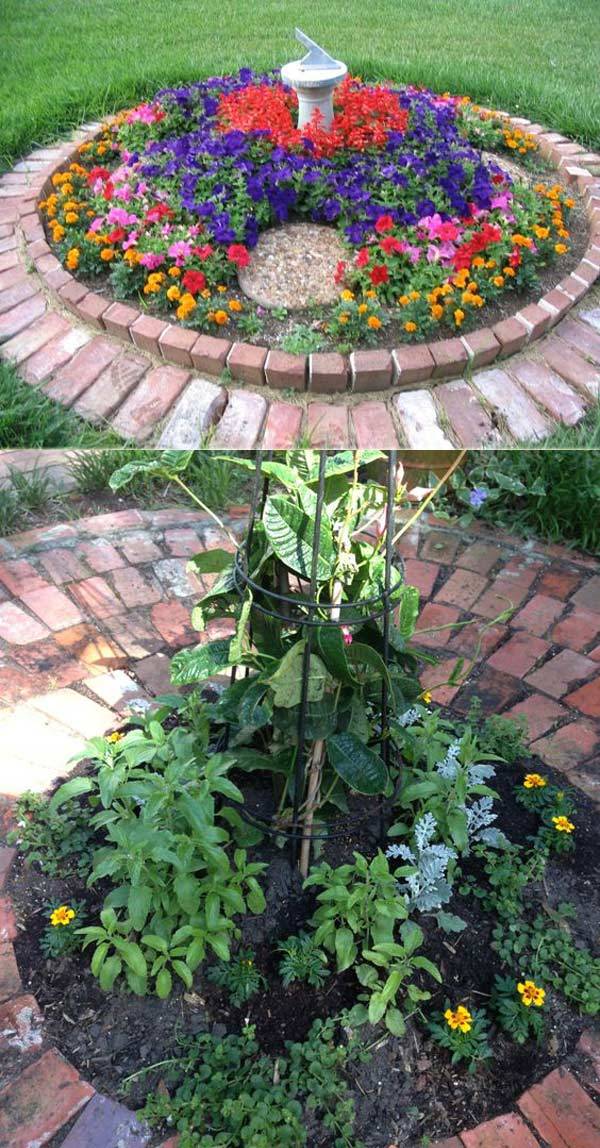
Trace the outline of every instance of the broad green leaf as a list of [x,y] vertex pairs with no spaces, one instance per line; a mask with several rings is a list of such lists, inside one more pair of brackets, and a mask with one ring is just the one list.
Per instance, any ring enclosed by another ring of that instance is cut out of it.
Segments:
[[94,952],[91,963],[91,971],[94,977],[98,978],[100,971],[109,947],[107,943],[105,942],[97,946]]
[[385,1025],[392,1034],[397,1037],[401,1037],[405,1035],[406,1027],[402,1013],[397,1008],[392,1006],[387,1009],[385,1015]]
[[217,573],[221,573],[226,570],[232,568],[232,555],[229,551],[217,548],[205,551],[193,556],[190,560],[188,564],[196,574]]
[[379,677],[387,679],[388,685],[391,685],[390,676],[383,660],[377,651],[372,647],[363,643],[353,642],[347,649],[347,657],[349,662],[357,666],[367,667],[375,672]]
[[171,679],[174,684],[193,684],[226,670],[231,665],[230,654],[230,639],[219,639],[188,649],[181,650],[171,659]]
[[448,812],[447,816],[448,826],[453,842],[459,851],[464,851],[468,845],[468,823],[466,813],[459,809],[453,809]]
[[109,991],[113,986],[122,969],[122,962],[117,956],[113,955],[105,960],[100,969],[99,976],[99,983],[101,988],[105,991]]
[[402,589],[402,594],[398,617],[398,627],[401,637],[405,640],[410,639],[414,631],[419,611],[419,591],[416,587],[405,585]]
[[407,954],[410,955],[416,951],[423,943],[423,930],[414,922],[406,919],[400,927],[400,932],[403,945]]
[[[301,700],[305,646],[305,640],[298,642],[286,653],[275,672],[268,680],[273,692],[273,704],[278,707],[289,709],[300,704]],[[310,654],[307,698],[308,702],[319,701],[323,698],[326,689],[333,681],[323,661],[316,654]]]
[[370,1023],[374,1025],[380,1021],[386,1011],[387,1004],[386,1003],[381,992],[374,992],[371,996],[368,1008],[368,1018]]
[[247,637],[252,607],[252,596],[249,592],[243,603],[237,623],[235,633],[230,642],[229,657],[231,664],[236,665],[243,661],[243,657],[244,653],[247,649],[249,642]]
[[141,938],[141,943],[146,945],[156,951],[163,953],[168,953],[168,945],[166,940],[162,937],[156,934],[144,934]]
[[85,777],[75,777],[60,786],[51,799],[49,805],[49,810],[52,814],[67,801],[74,797],[90,792],[96,788],[95,783],[91,778]]
[[[314,520],[287,498],[274,496],[267,499],[263,516],[264,527],[269,541],[277,557],[289,568],[296,572],[309,581],[311,574],[312,556],[314,533]],[[316,563],[316,577],[318,582],[323,582],[332,576],[335,557],[331,525],[327,516],[323,512]]]
[[186,963],[178,959],[174,959],[171,963],[174,970],[189,990],[192,988],[193,980],[192,972]]
[[351,671],[346,654],[346,647],[340,627],[319,627],[316,633],[316,645],[327,668],[336,679],[346,685],[355,685],[356,681]]
[[158,477],[169,479],[182,472],[186,469],[193,455],[193,451],[166,450],[159,453],[161,457],[136,460],[126,464],[114,472],[109,479],[109,484],[113,492],[121,489],[136,477],[143,476],[151,478]]
[[144,928],[152,902],[152,891],[150,887],[142,885],[143,886],[132,886],[128,898],[128,913],[131,919],[134,929],[139,932]]
[[128,966],[135,975],[143,977],[147,974],[147,964],[141,949],[135,942],[128,941],[123,939],[115,938],[113,942],[117,948],[120,956],[122,956]]
[[332,767],[351,789],[367,795],[382,793],[386,786],[388,778],[387,768],[382,758],[367,747],[352,734],[347,731],[329,736],[326,746],[328,759]]
[[156,994],[161,999],[166,999],[170,994],[172,987],[172,977],[170,972],[164,967],[159,973],[156,979]]
[[337,962],[337,968],[338,972],[342,972],[351,966],[357,955],[357,948],[355,943],[353,934],[350,929],[344,928],[336,929],[335,940],[335,947]]
[[467,922],[458,916],[442,910],[436,913],[436,920],[439,927],[448,932],[462,932],[467,926]]
[[200,899],[200,888],[198,880],[191,875],[178,875],[174,882],[174,891],[180,906],[185,913],[192,914],[197,913]]

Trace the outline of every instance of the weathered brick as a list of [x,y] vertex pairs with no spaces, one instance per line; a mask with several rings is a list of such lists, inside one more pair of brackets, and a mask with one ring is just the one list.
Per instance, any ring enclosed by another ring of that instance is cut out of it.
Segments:
[[600,364],[600,337],[587,324],[580,322],[576,319],[570,317],[562,321],[556,329],[556,333],[564,340],[585,356],[589,358],[596,364]]
[[512,354],[522,349],[526,343],[528,336],[526,327],[515,318],[512,317],[505,320],[499,321],[492,329],[494,335],[500,344],[499,359]]
[[87,323],[100,329],[104,329],[103,317],[110,305],[110,300],[93,292],[89,292],[83,299],[79,301],[77,307],[79,316]]
[[392,353],[394,372],[393,384],[401,387],[410,386],[417,382],[425,381],[432,378],[435,365],[433,357],[428,347],[424,345],[417,346],[404,346],[394,349]]
[[449,377],[461,375],[468,361],[468,353],[459,337],[441,340],[430,344],[430,349],[435,365],[432,377]]
[[314,353],[309,356],[309,375],[308,388],[310,392],[325,393],[332,393],[346,391],[348,383],[349,361],[345,356],[332,352],[327,353]]
[[63,303],[72,311],[77,312],[78,304],[88,293],[88,288],[83,284],[73,279],[63,287],[60,288],[58,294]]
[[582,686],[578,689],[564,697],[564,703],[591,717],[600,718],[600,676]]
[[41,383],[60,367],[67,363],[80,348],[90,341],[91,336],[82,328],[73,328],[46,343],[41,349],[21,364],[20,375],[30,383]]
[[119,1148],[142,1148],[150,1142],[151,1134],[147,1125],[140,1123],[134,1113],[121,1104],[105,1096],[96,1094],[90,1101],[63,1142],[61,1148],[108,1148],[112,1145]]
[[538,592],[555,597],[565,601],[581,582],[581,573],[556,564],[553,564],[545,570],[538,584]]
[[518,1115],[512,1113],[508,1113],[486,1122],[471,1130],[461,1132],[460,1137],[465,1148],[539,1148],[538,1142]]
[[200,371],[215,375],[221,375],[226,366],[227,358],[232,345],[230,341],[225,339],[207,335],[200,335],[192,348],[191,355],[194,368]]
[[47,584],[32,565],[24,559],[0,561],[0,581],[13,596],[20,596],[24,593],[33,590],[43,589]]
[[5,885],[9,875],[17,852],[15,848],[4,846],[0,846],[0,891],[2,891]]
[[114,429],[123,436],[138,441],[143,441],[150,436],[156,425],[166,414],[189,381],[189,372],[168,365],[150,370],[126,399],[113,422]]
[[202,447],[205,437],[221,416],[226,406],[227,394],[225,390],[206,379],[194,378],[190,383],[174,408],[161,434],[158,445],[162,448],[195,449]]
[[518,1101],[518,1106],[550,1148],[596,1148],[600,1142],[600,1110],[574,1078],[564,1067],[555,1070],[521,1096]]
[[445,531],[428,528],[421,531],[422,541],[419,552],[419,558],[426,560],[430,559],[442,565],[451,565],[454,561],[461,540],[456,534]]
[[217,448],[251,449],[256,445],[260,437],[267,410],[267,402],[262,396],[241,390],[229,391],[227,405],[211,439],[211,447]]
[[268,385],[279,389],[292,389],[302,392],[306,389],[306,378],[308,361],[305,355],[290,354],[279,350],[270,350],[265,363],[265,377]]
[[468,546],[456,559],[456,565],[476,572],[482,575],[487,575],[496,564],[501,556],[502,552],[498,544],[482,542],[475,542]]
[[[167,645],[177,649],[198,642],[198,633],[191,627],[189,606],[171,599],[167,602],[162,602],[153,606],[151,612],[152,623]],[[198,544],[196,539],[196,553],[198,550]]]
[[159,345],[159,338],[170,326],[165,322],[149,315],[141,314],[137,320],[133,323],[130,329],[132,341],[138,349],[152,354],[160,358],[161,352]]
[[516,441],[545,438],[550,432],[551,426],[531,400],[512,378],[503,370],[493,368],[487,371],[477,372],[473,377],[473,383],[491,405],[495,407],[505,422],[510,433]]
[[77,414],[95,423],[107,420],[141,380],[148,369],[148,362],[140,356],[128,353],[123,354],[121,348],[117,346],[118,355],[99,375],[74,402],[74,409]]
[[138,659],[145,657],[157,651],[164,645],[164,641],[156,632],[141,612],[130,610],[126,614],[112,615],[104,620],[104,625],[123,648],[129,657]]
[[423,689],[431,693],[433,702],[437,705],[449,706],[463,684],[461,680],[454,685],[447,684],[460,659],[456,657],[442,658],[434,665],[426,667],[420,675],[420,683]]
[[0,636],[9,643],[19,645],[42,640],[48,635],[48,629],[12,602],[1,602],[0,607]]
[[8,897],[0,897],[0,945],[14,940],[17,934],[15,915],[12,900]]
[[366,350],[353,352],[350,356],[350,367],[353,392],[367,392],[385,390],[391,386],[393,370],[392,357],[390,352],[386,350]]
[[142,659],[136,664],[136,674],[149,692],[155,696],[170,693],[178,693],[177,688],[171,683],[170,660],[164,653],[158,653]]
[[497,358],[500,351],[500,343],[490,328],[483,328],[469,333],[461,337],[461,341],[465,347],[472,367],[479,367],[488,365]]
[[95,538],[90,541],[80,542],[78,552],[84,557],[86,562],[96,573],[101,574],[114,569],[123,565],[123,560],[114,546],[102,538]]
[[472,448],[488,448],[501,444],[501,436],[493,424],[491,419],[474,390],[464,379],[457,379],[438,385],[434,394],[444,410],[453,432],[461,445]]
[[48,585],[43,588],[27,592],[22,595],[22,602],[34,613],[52,630],[59,630],[78,623],[83,620],[79,610],[66,594],[59,590],[54,586]]
[[431,394],[425,390],[406,391],[395,393],[392,401],[401,425],[402,432],[410,448],[451,449],[454,445],[447,437],[439,424],[436,408]]
[[12,944],[8,942],[0,942],[0,1001],[5,1001],[18,995],[21,991],[22,987],[15,956]]
[[[413,640],[416,645],[435,649],[447,645],[453,633],[451,626],[460,619],[460,612],[452,607],[436,602],[428,602],[421,610]],[[432,630],[429,634],[424,631]]]
[[264,368],[268,352],[267,348],[243,343],[234,343],[232,348],[227,358],[227,365],[233,378],[254,385],[263,385],[265,381]]
[[434,585],[438,577],[440,566],[432,562],[427,562],[417,559],[405,558],[405,579],[408,585],[416,586],[423,597],[428,598],[432,594]]
[[146,580],[139,571],[129,567],[113,571],[111,576],[115,589],[126,606],[133,607],[152,604],[161,600],[162,594],[154,579]]
[[350,446],[349,416],[347,408],[314,402],[308,404],[307,415],[307,434],[310,445],[315,448],[341,448]]
[[39,1047],[42,1043],[43,1038],[42,1033],[43,1017],[35,998],[30,995],[22,995],[0,1005],[0,1048],[17,1050],[22,1054],[26,1054]]
[[600,629],[600,614],[581,608],[576,607],[568,614],[564,615],[550,633],[550,638],[552,642],[575,651],[582,652],[597,639]]
[[0,345],[20,333],[44,315],[46,308],[46,302],[43,295],[39,292],[0,315]]
[[130,329],[138,318],[140,313],[137,309],[126,305],[122,303],[114,303],[102,314],[103,322],[106,329],[109,333],[117,337],[126,341],[132,341],[132,338]]
[[572,689],[575,684],[592,676],[597,668],[595,663],[590,659],[574,651],[568,650],[562,650],[552,658],[542,667],[527,678],[528,684],[556,698],[561,698]]
[[120,351],[119,346],[99,336],[93,339],[81,348],[68,363],[59,369],[50,382],[45,385],[44,390],[48,396],[69,406],[92,384],[113,361]]
[[197,340],[197,332],[175,325],[169,325],[161,334],[158,341],[161,355],[167,362],[174,363],[180,366],[191,367],[192,363],[191,350]]
[[465,611],[469,611],[476,600],[480,597],[487,585],[487,579],[476,572],[465,570],[456,570],[436,594],[436,601],[442,601],[455,606]]
[[99,576],[95,576],[77,583],[73,583],[70,588],[72,594],[85,610],[96,617],[103,619],[123,611],[123,606],[104,579]]
[[463,714],[468,713],[473,697],[481,699],[483,717],[495,713],[515,703],[521,691],[521,682],[511,675],[496,669],[486,664],[475,681],[470,682],[461,692],[454,704],[456,709]]
[[600,614],[600,575],[595,575],[586,581],[582,587],[573,595],[572,602],[577,605],[593,611]]
[[32,710],[47,717],[86,739],[103,734],[113,723],[113,716],[107,708],[69,688],[60,688],[36,697],[22,709],[28,712]]
[[369,401],[360,403],[352,408],[351,415],[356,445],[360,449],[370,447],[375,441],[379,449],[394,449],[398,447],[398,438],[392,418],[384,402]]
[[126,535],[120,538],[118,544],[128,563],[135,565],[148,562],[152,562],[163,557],[162,552],[148,533],[140,531],[134,534]]
[[524,359],[511,364],[511,370],[526,391],[557,420],[568,425],[574,425],[585,415],[586,404],[578,393],[572,390],[562,378],[541,363]]
[[563,604],[557,599],[537,592],[530,600],[511,620],[511,625],[517,629],[525,629],[531,634],[542,636],[557,619],[563,611]]
[[296,445],[299,437],[303,414],[302,408],[291,404],[275,402],[269,405],[263,433],[262,446],[266,449],[288,449]]
[[534,693],[523,700],[516,703],[511,709],[507,710],[503,716],[513,719],[523,715],[527,719],[528,733],[528,741],[532,742],[539,738],[554,726],[568,714],[567,708],[539,693]]
[[52,1049],[22,1071],[15,1081],[0,1093],[0,1143],[13,1148],[33,1148],[34,1144],[41,1146],[53,1137],[84,1105],[94,1094],[94,1089],[80,1078],[77,1072],[56,1050]]
[[551,645],[542,639],[524,631],[520,631],[516,633],[489,658],[488,664],[494,668],[510,674],[516,677],[522,677],[532,669],[536,662],[546,655]]
[[561,320],[566,315],[573,305],[573,300],[563,292],[556,288],[547,292],[539,301],[539,306],[543,309],[548,311],[550,315],[550,326],[552,326]]
[[61,316],[54,312],[50,312],[30,323],[11,339],[3,345],[0,356],[17,366],[35,353],[57,335],[65,334],[71,329],[69,323]]

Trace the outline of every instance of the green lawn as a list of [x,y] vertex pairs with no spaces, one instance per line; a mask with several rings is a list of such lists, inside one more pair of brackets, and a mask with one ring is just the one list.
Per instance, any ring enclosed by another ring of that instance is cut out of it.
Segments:
[[405,81],[468,94],[478,100],[527,115],[592,145],[600,144],[600,0],[346,0],[331,4],[318,0],[223,0],[82,0],[68,5],[61,0],[3,0],[1,16],[4,64],[0,78],[0,160],[5,166],[33,145],[47,143],[72,126],[150,95],[163,84],[196,79],[243,65],[261,67],[276,66],[299,53],[292,34],[295,22],[364,77]]

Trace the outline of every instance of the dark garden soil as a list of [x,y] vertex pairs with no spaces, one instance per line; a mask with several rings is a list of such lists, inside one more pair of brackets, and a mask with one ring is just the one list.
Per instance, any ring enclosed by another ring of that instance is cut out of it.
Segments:
[[[252,851],[269,863],[262,882],[268,902],[264,913],[242,922],[242,943],[255,949],[257,966],[269,983],[263,992],[241,1009],[232,1008],[222,990],[197,973],[192,992],[177,991],[166,1001],[118,992],[103,994],[90,971],[85,953],[49,962],[40,952],[39,939],[47,921],[48,905],[84,900],[92,919],[104,898],[102,889],[87,890],[79,879],[48,879],[18,858],[9,890],[15,904],[19,928],[15,948],[25,990],[34,994],[45,1014],[47,1036],[97,1089],[116,1097],[127,1077],[176,1053],[178,1035],[210,1031],[217,1035],[239,1031],[246,1020],[256,1025],[258,1041],[274,1057],[284,1052],[285,1040],[304,1040],[314,1018],[336,1014],[355,1002],[356,983],[351,972],[330,976],[319,992],[300,984],[285,990],[278,975],[277,941],[301,930],[314,909],[313,893],[303,893],[297,871],[291,868],[285,851],[268,842]],[[580,1017],[556,992],[548,992],[544,1044],[515,1045],[499,1032],[492,1033],[493,1059],[473,1075],[450,1064],[449,1057],[412,1021],[403,1041],[369,1028],[361,1030],[372,1051],[371,1061],[351,1071],[357,1112],[356,1135],[370,1148],[418,1148],[423,1137],[442,1138],[505,1111],[525,1089],[571,1055],[589,1018]],[[485,1005],[499,962],[490,946],[494,919],[484,913],[476,899],[455,896],[448,908],[468,922],[462,934],[443,933],[430,915],[419,916],[427,937],[424,951],[442,971],[443,984],[423,983],[434,990],[428,1011],[443,1010],[445,999],[473,1007]],[[574,853],[550,862],[543,883],[531,892],[530,911],[532,918],[543,904],[551,908],[570,900],[578,910],[573,932],[580,943],[598,951],[600,912],[597,877],[600,854],[600,830],[596,808],[584,793],[577,794],[577,846]],[[498,824],[512,841],[522,843],[537,830],[538,819],[514,802],[513,787],[537,763],[529,759],[518,766],[500,766],[494,785],[500,794]],[[322,857],[335,865],[351,858],[353,848],[371,855],[377,843],[377,808],[373,805],[357,823],[355,804],[345,824],[335,826],[340,835],[325,844]],[[133,1083],[126,1103],[138,1108],[161,1079],[161,1067],[148,1077]],[[249,810],[264,808],[266,791],[255,776],[242,775]],[[479,876],[479,863],[471,858],[462,870]],[[565,781],[544,766],[543,774],[561,786]],[[327,1140],[312,1137],[309,1148],[326,1148]]]

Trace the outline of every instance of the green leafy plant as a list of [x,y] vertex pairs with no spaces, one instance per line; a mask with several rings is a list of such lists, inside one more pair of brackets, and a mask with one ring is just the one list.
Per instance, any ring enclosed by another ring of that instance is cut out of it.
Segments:
[[25,855],[29,864],[37,864],[43,873],[50,877],[87,876],[91,870],[94,832],[85,813],[74,800],[67,801],[59,814],[52,809],[49,800],[44,796],[27,792],[17,799],[15,806],[16,829],[10,831],[7,838],[9,844],[16,845]]
[[222,962],[209,968],[206,973],[207,979],[225,989],[233,1005],[239,1007],[257,995],[261,988],[266,987],[267,983],[265,978],[256,967],[254,951],[247,949],[243,949],[232,958],[228,963]]
[[309,324],[302,324],[298,323],[281,339],[281,347],[283,351],[294,354],[309,354],[323,350],[326,343],[322,333]]
[[463,895],[472,894],[481,904],[484,909],[496,913],[500,918],[513,919],[523,913],[524,894],[533,884],[542,880],[547,865],[548,855],[544,849],[533,848],[526,852],[520,847],[511,843],[506,849],[500,852],[493,852],[481,845],[474,847],[474,855],[483,861],[483,867],[487,880],[485,885],[477,882],[473,877],[464,877],[459,887],[459,892]]
[[460,1004],[455,1010],[451,1008],[450,1002],[446,999],[443,1020],[431,1020],[428,1025],[428,1029],[435,1042],[452,1053],[451,1060],[453,1064],[466,1060],[470,1074],[476,1071],[481,1062],[491,1058],[493,1054],[489,1041],[490,1022],[483,1010],[469,1010]]
[[329,975],[326,955],[315,943],[313,938],[306,933],[298,936],[291,936],[279,944],[278,949],[284,955],[278,968],[285,988],[295,981],[303,981],[315,988],[320,988]]
[[[305,882],[305,887],[322,887],[316,898],[320,904],[311,921],[314,930],[314,942],[335,956],[338,973],[352,967],[364,991],[358,994],[359,1003],[349,1013],[352,1024],[360,1025],[368,1020],[373,1025],[383,1020],[390,1032],[397,1036],[403,1035],[405,1028],[404,1008],[407,1001],[411,1007],[431,997],[412,979],[422,970],[439,981],[441,977],[435,965],[425,957],[416,954],[424,939],[422,930],[413,922],[406,919],[408,915],[406,898],[399,893],[395,875],[391,872],[387,858],[380,851],[370,862],[359,853],[354,853],[354,863],[333,868],[326,862],[315,868]],[[396,933],[396,926],[400,920],[402,925]]]
[[221,1039],[206,1033],[183,1041],[181,1055],[160,1068],[170,1089],[151,1094],[141,1114],[150,1124],[177,1127],[181,1148],[211,1148],[218,1145],[239,1145],[245,1148],[301,1148],[308,1143],[307,1117],[318,1126],[320,1140],[325,1133],[336,1148],[364,1148],[354,1134],[355,1113],[346,1073],[355,1061],[369,1059],[354,1041],[342,1042],[337,1037],[338,1021],[333,1019],[315,1021],[304,1043],[286,1043],[286,1054],[275,1061],[260,1051],[253,1026],[245,1027],[240,1036],[229,1034]]
[[518,1044],[524,1044],[531,1036],[541,1043],[544,1031],[544,1021],[542,1012],[545,1002],[545,990],[530,979],[516,980],[509,976],[504,977],[496,975],[491,998],[491,1005],[503,1030]]
[[577,913],[569,903],[560,903],[556,909],[547,908],[529,921],[521,917],[501,922],[493,931],[493,947],[508,967],[526,967],[535,980],[560,992],[586,1015],[597,1015],[600,1011],[600,959],[594,955],[574,937],[568,922]]
[[47,905],[48,923],[40,939],[40,947],[45,956],[50,959],[57,959],[82,948],[82,942],[79,930],[85,915],[84,906],[79,902],[74,902],[69,905]]
[[524,715],[520,715],[516,718],[508,718],[501,715],[491,715],[479,724],[481,711],[481,700],[475,697],[471,703],[468,715],[469,724],[477,727],[477,739],[480,750],[484,755],[491,754],[510,764],[514,764],[526,755],[528,743],[528,726],[527,719]]

